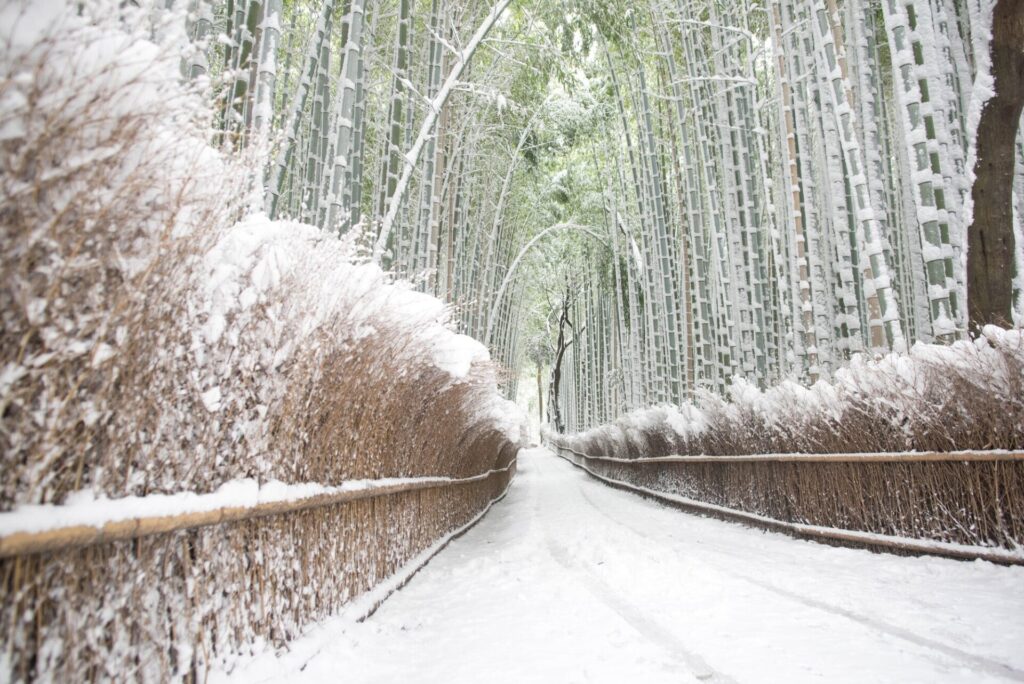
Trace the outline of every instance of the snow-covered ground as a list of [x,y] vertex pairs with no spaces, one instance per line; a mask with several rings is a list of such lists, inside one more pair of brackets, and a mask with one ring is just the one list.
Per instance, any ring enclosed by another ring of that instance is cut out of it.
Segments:
[[955,682],[1024,681],[1024,569],[930,558],[907,558],[825,546],[680,512],[600,484],[544,449],[521,452],[519,474],[508,495],[475,527],[454,542],[363,624],[343,615],[316,626],[281,655],[267,652],[239,663],[230,675],[214,672],[213,681],[262,682],[631,682]]

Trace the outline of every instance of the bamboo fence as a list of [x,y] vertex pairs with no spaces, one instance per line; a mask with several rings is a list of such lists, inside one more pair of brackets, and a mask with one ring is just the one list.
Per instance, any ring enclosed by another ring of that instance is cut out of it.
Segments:
[[506,472],[513,467],[510,465],[466,478],[419,478],[405,482],[374,485],[361,489],[325,493],[288,500],[263,502],[250,506],[234,506],[174,515],[138,517],[108,522],[101,525],[71,525],[35,532],[18,532],[0,537],[0,558],[62,550],[102,543],[127,540],[151,535],[222,524],[346,503],[363,499],[434,488],[463,485],[488,479],[496,474]]
[[503,448],[494,470],[463,478],[426,478],[257,505],[118,521],[99,526],[78,525],[35,533],[19,533],[0,538],[0,617],[7,630],[3,647],[13,681],[29,681],[43,677],[58,681],[204,681],[211,667],[229,667],[233,657],[260,641],[279,647],[299,634],[306,624],[338,612],[350,600],[398,573],[409,574],[404,566],[454,532],[470,525],[494,502],[503,496],[515,472],[515,456]]
[[673,456],[631,459],[589,455],[566,447],[551,444],[558,455],[606,483],[643,494],[687,510],[832,543],[914,554],[928,554],[965,559],[983,559],[1004,564],[1024,564],[1024,452],[994,451],[929,452],[897,454],[776,454],[737,456]]

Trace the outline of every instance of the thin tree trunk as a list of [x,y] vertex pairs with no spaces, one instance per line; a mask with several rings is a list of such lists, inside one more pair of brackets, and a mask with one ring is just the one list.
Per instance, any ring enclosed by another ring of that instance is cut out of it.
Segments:
[[982,110],[977,136],[977,158],[972,196],[974,205],[973,220],[968,235],[967,273],[968,277],[968,304],[971,329],[976,333],[985,323],[1008,325],[1012,317],[1012,285],[1014,265],[1014,243],[1012,193],[1014,174],[1016,133],[1024,105],[1024,3],[1019,0],[998,0],[994,10],[991,51],[995,93]]

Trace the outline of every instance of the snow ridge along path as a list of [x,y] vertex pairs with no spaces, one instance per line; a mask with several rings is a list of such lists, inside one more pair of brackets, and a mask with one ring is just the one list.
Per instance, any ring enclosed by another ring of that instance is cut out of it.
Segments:
[[343,615],[316,625],[279,655],[268,651],[236,663],[231,672],[213,673],[212,681],[265,682],[707,682],[1000,682],[1024,680],[1024,568],[923,557],[901,557],[822,545],[684,513],[603,485],[545,449],[520,452],[517,477],[508,494],[477,526],[455,541],[364,623]]

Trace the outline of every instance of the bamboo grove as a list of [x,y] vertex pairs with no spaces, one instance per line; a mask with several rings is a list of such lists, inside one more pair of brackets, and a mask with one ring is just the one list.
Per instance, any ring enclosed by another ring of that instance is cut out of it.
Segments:
[[[508,138],[530,128],[530,105],[539,88],[522,82],[546,71],[544,54],[523,38],[533,20],[521,11],[507,11],[509,0],[488,4],[482,2],[353,0],[228,0],[213,3],[202,0],[188,4],[188,35],[192,49],[183,71],[219,102],[218,136],[225,148],[258,148],[265,159],[263,210],[272,217],[292,217],[342,235],[357,234],[381,265],[456,306],[463,332],[482,340],[488,319],[494,322],[488,338],[498,363],[513,368],[516,357],[516,286],[501,303],[491,298],[526,226],[506,220],[511,183],[525,140],[509,143]],[[501,195],[489,191],[499,173],[504,179]]]
[[[571,431],[606,422],[636,407],[685,401],[701,390],[724,393],[735,375],[766,388],[790,377],[809,383],[829,376],[854,354],[905,350],[915,342],[949,342],[967,333],[964,266],[980,100],[987,86],[991,0],[565,0],[551,3],[532,0],[191,0],[188,13],[192,55],[182,69],[221,102],[218,134],[225,146],[264,148],[263,209],[272,216],[292,216],[340,234],[363,234],[371,258],[456,306],[462,331],[485,342],[508,372],[507,392],[515,394],[521,369],[534,368],[554,426]],[[1018,266],[1024,210],[1024,146],[1017,136],[1014,206]]]
[[[654,0],[643,9],[629,14],[626,29],[607,36],[603,73],[611,104],[603,124],[614,147],[603,173],[605,244],[591,247],[586,276],[563,289],[554,401],[556,427],[571,432],[611,421],[626,411],[659,403],[681,403],[700,389],[723,393],[736,375],[766,388],[790,377],[806,383],[827,378],[855,354],[903,351],[916,342],[950,342],[966,335],[965,247],[978,112],[976,81],[983,81],[988,49],[984,3],[935,0],[794,0],[701,2]],[[1015,146],[1015,262],[1019,273],[1024,209],[1024,157],[1019,134]]]

